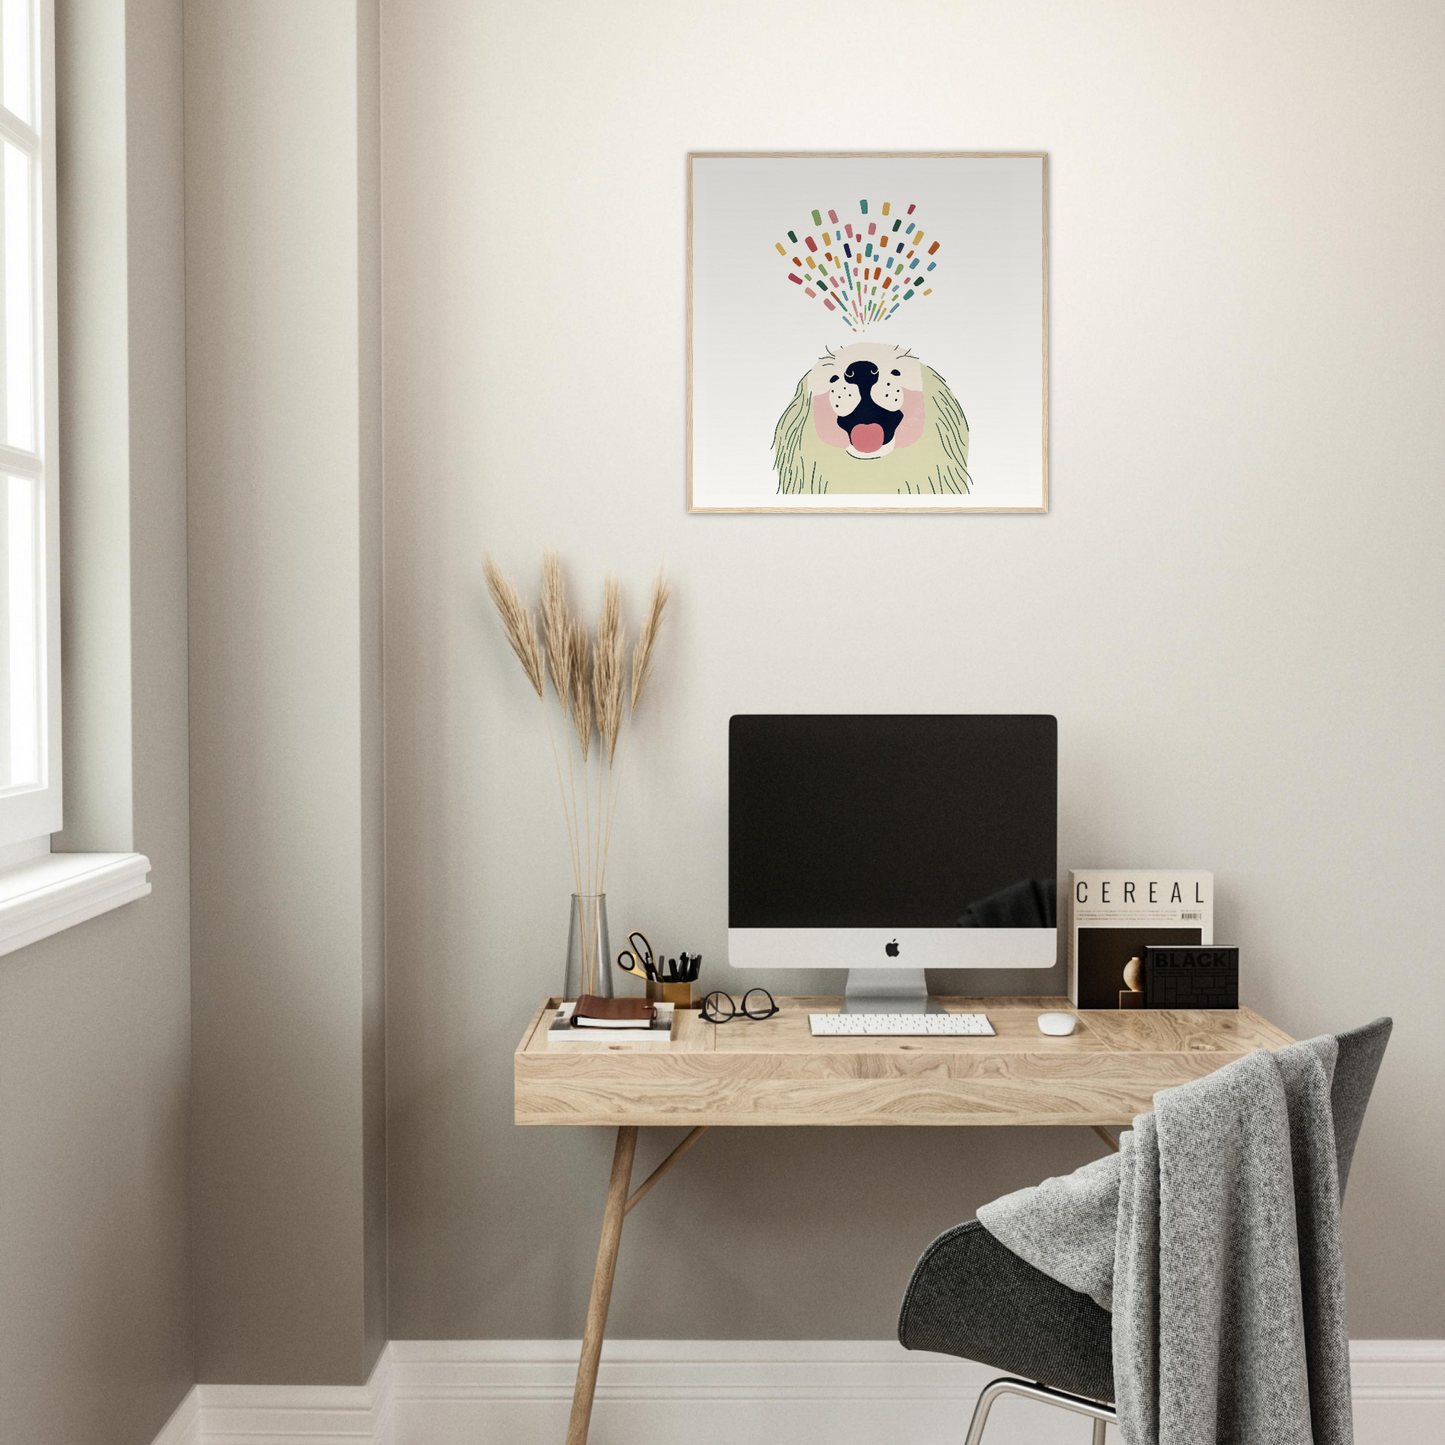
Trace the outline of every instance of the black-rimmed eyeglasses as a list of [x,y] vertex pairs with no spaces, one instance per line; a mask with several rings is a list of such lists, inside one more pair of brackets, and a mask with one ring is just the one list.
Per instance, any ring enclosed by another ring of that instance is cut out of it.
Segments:
[[739,1017],[759,1020],[771,1017],[780,1011],[772,995],[765,988],[755,987],[744,994],[740,1008],[729,993],[714,990],[703,999],[701,1011],[704,1020],[717,1024],[725,1023]]

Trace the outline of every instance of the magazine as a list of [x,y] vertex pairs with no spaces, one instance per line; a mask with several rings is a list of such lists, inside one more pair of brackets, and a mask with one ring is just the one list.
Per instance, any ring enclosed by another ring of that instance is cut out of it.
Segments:
[[1070,999],[1077,1009],[1114,1009],[1144,1006],[1143,956],[1146,945],[1213,944],[1213,873],[1160,869],[1089,869],[1070,871],[1069,956]]

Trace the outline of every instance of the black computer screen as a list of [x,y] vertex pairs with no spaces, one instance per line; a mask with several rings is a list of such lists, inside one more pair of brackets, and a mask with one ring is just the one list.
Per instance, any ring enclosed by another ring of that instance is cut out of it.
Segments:
[[1057,801],[1057,723],[1048,715],[738,715],[731,718],[729,758],[729,926],[735,928],[832,928],[1049,927],[1055,924]]

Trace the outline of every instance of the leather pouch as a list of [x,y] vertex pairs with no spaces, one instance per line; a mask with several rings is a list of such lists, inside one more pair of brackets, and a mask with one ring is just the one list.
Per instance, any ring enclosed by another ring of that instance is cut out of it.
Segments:
[[633,1027],[652,1023],[656,1016],[655,1004],[644,998],[604,998],[584,993],[577,1001],[571,1019],[572,1027]]

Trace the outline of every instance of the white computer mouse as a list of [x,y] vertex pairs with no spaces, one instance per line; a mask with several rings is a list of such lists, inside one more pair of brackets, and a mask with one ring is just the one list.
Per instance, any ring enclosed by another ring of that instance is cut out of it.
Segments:
[[1044,1012],[1039,1015],[1037,1021],[1040,1031],[1046,1035],[1065,1036],[1073,1033],[1078,1020],[1074,1014],[1063,1012]]

